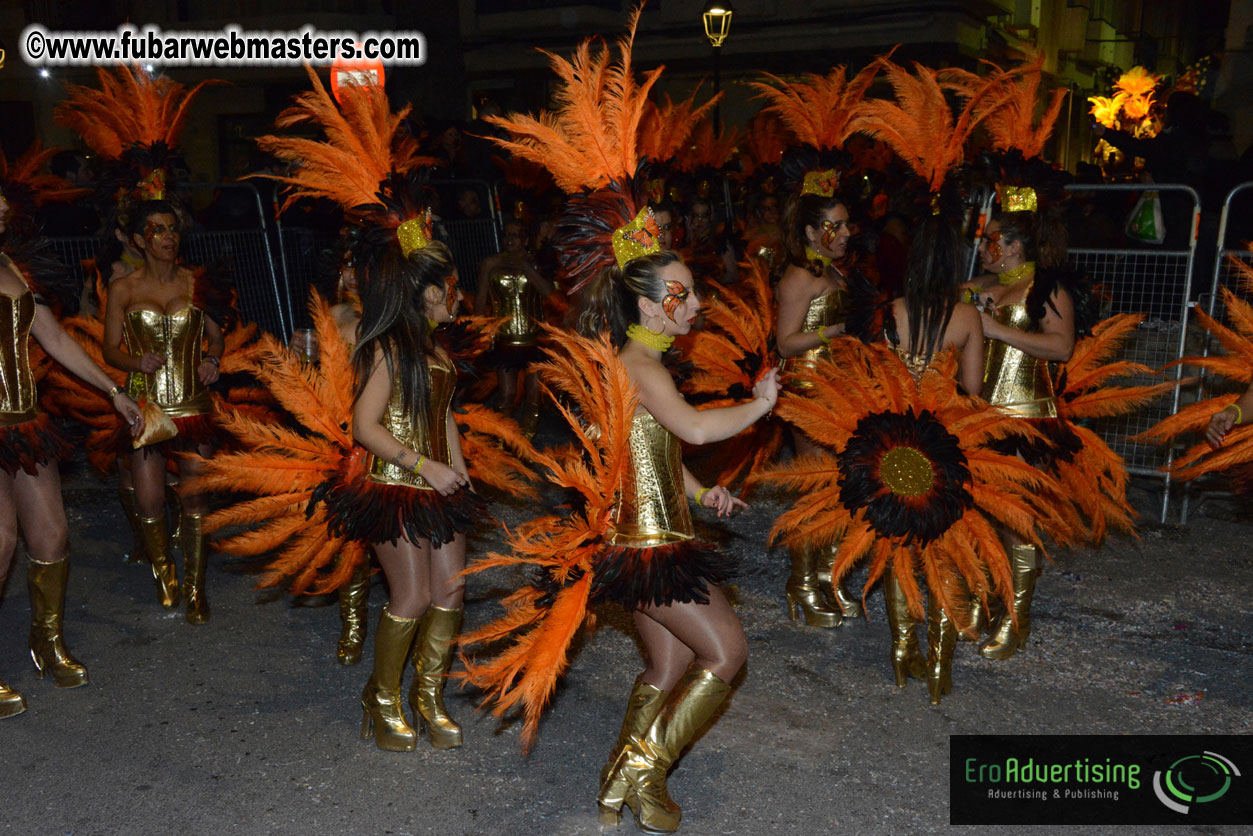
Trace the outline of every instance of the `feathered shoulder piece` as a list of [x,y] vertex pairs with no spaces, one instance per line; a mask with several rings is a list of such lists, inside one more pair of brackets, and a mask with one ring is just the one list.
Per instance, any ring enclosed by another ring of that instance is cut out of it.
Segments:
[[544,50],[561,82],[553,96],[559,107],[555,112],[542,112],[536,117],[516,113],[505,117],[489,117],[488,121],[511,132],[512,140],[494,140],[516,156],[536,162],[551,171],[558,187],[567,193],[604,188],[612,182],[622,184],[634,175],[639,165],[639,129],[647,106],[649,93],[662,72],[662,66],[648,72],[641,83],[636,81],[632,65],[633,40],[643,5],[633,11],[627,33],[619,38],[616,58],[602,43],[593,49],[596,39],[585,40],[569,60]]
[[1056,88],[1048,92],[1046,101],[1042,100],[1041,84],[1043,79],[1044,52],[1041,52],[1015,69],[1006,70],[991,62],[982,62],[991,70],[987,78],[959,68],[941,70],[939,76],[944,84],[968,99],[978,96],[989,78],[996,80],[1000,90],[1000,103],[988,110],[983,121],[995,150],[1003,152],[1017,151],[1025,159],[1039,158],[1043,153],[1044,146],[1051,135],[1067,92],[1065,88]]
[[757,97],[769,102],[762,112],[777,115],[799,142],[820,150],[840,149],[849,135],[856,129],[850,127],[856,108],[862,101],[881,66],[880,61],[875,61],[848,80],[845,65],[836,66],[827,75],[807,74],[797,81],[790,81],[768,73],[763,73],[766,82],[751,82],[750,86],[759,92]]
[[484,691],[498,716],[520,706],[526,715],[523,737],[528,747],[534,741],[541,713],[568,664],[569,645],[589,614],[588,603],[592,589],[595,559],[606,546],[610,517],[624,470],[630,466],[628,439],[639,395],[607,337],[591,340],[548,327],[550,343],[545,349],[549,359],[538,367],[541,379],[576,436],[573,444],[538,452],[537,464],[548,470],[550,481],[579,495],[578,507],[571,512],[546,514],[508,532],[509,554],[492,554],[469,566],[470,574],[498,567],[531,566],[539,580],[504,598],[505,615],[461,638],[463,647],[507,643],[490,658],[465,657],[466,670],[460,677]]
[[964,160],[963,144],[988,113],[1003,102],[1007,96],[998,78],[986,79],[971,88],[962,109],[955,115],[945,96],[945,90],[937,71],[915,63],[912,73],[884,56],[876,62],[894,90],[895,101],[865,99],[857,105],[848,125],[848,132],[864,131],[884,141],[925,182],[932,193],[939,192],[948,173]]
[[692,132],[695,125],[705,116],[722,97],[721,92],[698,107],[694,102],[701,88],[699,84],[687,98],[677,103],[673,102],[668,94],[663,94],[660,102],[647,102],[637,135],[638,159],[658,163],[668,162],[677,158]]
[[54,110],[57,122],[75,131],[95,153],[108,159],[119,159],[127,149],[162,145],[168,149],[176,148],[192,101],[205,86],[224,83],[218,80],[202,81],[189,91],[181,84],[166,76],[153,76],[139,69],[121,65],[112,71],[97,67],[99,89],[76,85],[66,85],[66,97]]

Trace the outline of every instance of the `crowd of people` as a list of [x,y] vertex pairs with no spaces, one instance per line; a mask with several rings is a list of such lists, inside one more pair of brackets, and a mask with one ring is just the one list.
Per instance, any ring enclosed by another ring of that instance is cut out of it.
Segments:
[[[92,288],[62,296],[29,231],[6,238],[0,280],[6,322],[0,457],[0,578],[7,573],[21,527],[30,553],[31,659],[62,688],[87,684],[87,668],[68,652],[63,629],[67,535],[56,466],[69,452],[48,414],[88,424],[91,461],[113,474],[136,540],[135,559],[151,568],[161,607],[184,605],[189,624],[207,623],[210,551],[266,558],[265,584],[339,594],[343,627],[336,658],[349,666],[363,660],[372,565],[381,568],[389,598],[374,629],[371,671],[360,697],[363,736],[389,752],[464,745],[442,694],[453,677],[481,689],[498,711],[522,710],[529,742],[590,608],[615,603],[630,613],[645,655],[598,783],[600,821],[616,825],[625,805],[645,833],[675,832],[681,812],[666,790],[667,771],[727,697],[752,648],[722,588],[735,566],[699,536],[691,506],[714,521],[747,508],[741,488],[772,483],[791,504],[773,529],[792,559],[780,600],[789,619],[823,630],[861,616],[868,591],[883,584],[896,685],[924,679],[932,704],[951,693],[954,648],[967,639],[990,661],[1012,658],[1030,640],[1032,599],[1046,544],[1098,546],[1108,530],[1133,530],[1123,463],[1084,423],[1093,392],[1106,391],[1097,410],[1132,409],[1170,384],[1121,390],[1100,370],[1133,320],[1095,322],[1091,288],[1068,270],[1063,177],[1038,156],[1052,121],[981,106],[1017,85],[1039,85],[1039,62],[957,81],[962,120],[945,97],[887,102],[795,82],[766,109],[793,137],[736,186],[741,221],[723,215],[710,172],[681,165],[680,106],[649,103],[656,72],[637,82],[630,66],[633,31],[618,46],[555,59],[563,91],[544,120],[485,112],[480,141],[466,150],[451,127],[438,133],[435,163],[379,88],[343,87],[334,102],[316,75],[277,123],[319,128],[318,137],[277,130],[257,143],[282,164],[268,174],[287,202],[327,201],[343,215],[325,296],[310,299],[311,328],[289,347],[236,322],[227,279],[179,260],[188,217],[179,199],[176,108],[144,106],[193,96],[171,80],[116,70],[127,83],[72,89],[57,113],[103,163],[96,186],[110,222]],[[472,297],[465,294],[438,219],[475,219],[485,211],[473,189],[439,200],[425,182],[446,172],[478,177],[493,152],[548,175],[562,199],[519,187],[506,193],[503,249],[480,263]],[[462,635],[465,575],[520,563],[531,568],[498,619]],[[508,532],[508,555],[467,555],[467,535],[489,522],[488,487],[536,507],[535,518]],[[999,207],[978,231],[977,276],[967,281],[973,234],[970,183],[996,187]],[[863,73],[890,75],[895,89],[939,89],[935,70],[901,67],[884,55]],[[6,183],[0,221],[34,217],[36,182]],[[1253,401],[1252,393],[1205,415],[1217,446]],[[876,137],[886,165],[870,165],[849,150],[853,136]],[[671,130],[670,148],[639,154],[646,124]],[[541,507],[544,481],[579,495],[570,507]],[[26,698],[0,682],[0,717],[24,712]],[[965,152],[980,121],[994,140],[981,156]],[[584,83],[613,64],[617,86]],[[849,589],[851,571],[869,565],[865,588]],[[415,669],[406,712],[403,685],[410,662]],[[33,356],[31,335],[56,368]]]

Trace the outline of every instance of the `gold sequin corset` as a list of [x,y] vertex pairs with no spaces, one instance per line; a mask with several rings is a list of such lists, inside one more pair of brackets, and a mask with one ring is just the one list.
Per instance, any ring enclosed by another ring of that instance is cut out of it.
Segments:
[[[844,288],[839,288],[811,299],[800,331],[807,333],[816,332],[827,326],[844,322],[849,312],[850,296]],[[829,346],[821,344],[787,360],[785,364],[785,371],[795,371],[798,366],[812,366],[817,360],[830,357]]]
[[[984,397],[991,403],[1018,417],[1031,418],[1051,418],[1057,415],[1052,384],[1047,361],[1032,356],[1001,341],[988,338],[985,343]],[[1025,304],[1000,306],[992,317],[1001,325],[1025,332],[1029,328],[1030,320]]]
[[[455,367],[443,358],[428,362],[430,384],[427,413],[424,421],[416,421],[404,411],[399,382],[395,382],[381,423],[401,444],[432,460],[452,467],[452,459],[447,430],[447,420],[457,378]],[[374,457],[370,469],[370,477],[373,481],[428,490],[432,489],[427,481],[409,469],[400,467],[389,461]]]
[[0,402],[0,426],[12,426],[35,418],[37,395],[28,353],[29,334],[34,319],[36,303],[33,295],[28,289],[16,296],[0,293],[0,347],[0,386],[2,390]]
[[524,273],[513,273],[505,271],[496,271],[490,276],[489,303],[492,317],[510,317],[496,333],[497,344],[520,346],[529,346],[536,343],[540,330],[539,324],[543,319],[541,295]]
[[204,312],[197,307],[189,306],[169,316],[149,309],[136,309],[127,312],[124,319],[124,340],[130,356],[139,357],[149,352],[165,356],[165,363],[153,373],[131,372],[127,380],[127,391],[133,398],[148,397],[172,418],[205,414],[213,411],[210,392],[199,379],[198,370],[202,360],[202,346],[204,326]]
[[923,375],[927,370],[931,368],[931,364],[921,357],[906,351],[899,345],[891,345],[892,349],[905,365],[916,385],[920,382]]
[[633,418],[628,442],[631,462],[620,485],[618,499],[611,520],[612,530],[609,540],[614,545],[641,548],[653,547],[693,538],[695,533],[685,493],[680,442],[671,432],[660,425],[647,411],[639,410]]

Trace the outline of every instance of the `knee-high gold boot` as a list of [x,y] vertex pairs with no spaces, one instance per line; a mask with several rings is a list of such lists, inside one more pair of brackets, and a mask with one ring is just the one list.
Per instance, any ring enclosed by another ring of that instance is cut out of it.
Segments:
[[63,633],[64,600],[68,573],[68,558],[48,565],[30,560],[28,571],[28,584],[32,614],[29,642],[31,658],[38,676],[42,678],[51,673],[58,688],[74,688],[88,683],[87,670],[71,656],[65,645]]
[[791,553],[792,569],[785,590],[788,607],[789,618],[794,621],[799,620],[803,615],[805,623],[810,626],[826,628],[833,628],[841,625],[843,618],[839,612],[830,608],[819,590],[816,563],[819,552],[813,548],[807,547]]
[[631,691],[626,712],[618,738],[600,775],[600,784],[603,785],[619,755],[632,738],[642,737],[654,721],[670,694],[644,682],[641,674],[636,680]]
[[1010,555],[1014,595],[1012,614],[1016,617],[1017,625],[1009,612],[1003,614],[994,628],[991,635],[980,647],[980,652],[985,658],[997,660],[1008,659],[1025,646],[1031,630],[1030,610],[1038,569],[1038,553],[1036,547],[1028,544],[1012,546]]
[[710,671],[701,669],[678,695],[667,703],[642,737],[633,738],[622,751],[602,786],[598,799],[601,824],[618,824],[623,803],[634,812],[639,829],[651,833],[670,833],[678,829],[682,812],[668,795],[666,777],[668,770],[697,732],[709,719],[730,692],[730,686]]
[[891,659],[897,688],[905,687],[908,677],[923,680],[926,676],[926,663],[919,646],[917,635],[917,620],[910,614],[905,596],[893,572],[889,569],[884,576],[884,594],[887,619],[892,637]]
[[0,680],[0,719],[11,717],[23,713],[28,708],[22,695]]
[[952,660],[957,640],[957,627],[947,612],[940,605],[936,597],[931,594],[928,604],[928,632],[929,654],[927,662],[927,684],[931,704],[936,705],[940,704],[942,696],[951,693],[951,672]]
[[860,601],[846,590],[843,580],[838,584],[833,583],[833,568],[838,552],[838,545],[833,545],[817,555],[817,577],[820,590],[832,604],[836,607],[844,618],[855,618],[864,616],[864,610]]
[[354,665],[360,662],[367,629],[368,611],[368,599],[370,583],[370,569],[368,554],[366,559],[355,568],[349,581],[338,590],[341,621],[341,632],[337,647],[337,661],[343,665]]
[[184,513],[181,518],[182,546],[184,558],[184,576],[183,587],[186,606],[185,617],[188,623],[199,625],[207,623],[210,617],[210,610],[206,593],[206,578],[207,560],[203,530],[203,517],[199,514]]
[[966,593],[968,598],[968,610],[971,624],[967,630],[958,632],[958,640],[965,642],[980,642],[983,634],[987,629],[987,612],[983,600],[967,589]]
[[460,627],[463,613],[463,609],[447,609],[431,605],[422,619],[419,635],[413,651],[416,673],[410,696],[410,702],[415,714],[425,728],[432,746],[437,749],[450,749],[462,746],[462,731],[447,713],[443,699],[443,691],[450,666],[454,639]]
[[381,616],[375,637],[373,672],[361,696],[363,712],[362,738],[375,737],[378,748],[391,751],[413,751],[416,747],[416,733],[404,716],[401,681],[418,626],[418,620],[393,617],[385,608]]
[[132,550],[126,557],[126,561],[132,563],[144,563],[148,561],[144,546],[144,538],[140,522],[140,516],[134,487],[125,487],[119,484],[118,491],[119,500],[132,532],[134,543]]
[[172,548],[180,548],[182,544],[183,527],[182,523],[183,517],[183,506],[181,497],[178,491],[178,485],[167,482],[165,488],[166,507],[171,510],[173,527],[169,533],[169,540]]
[[140,524],[144,540],[145,550],[148,555],[159,593],[162,606],[167,609],[175,608],[180,600],[179,589],[174,564],[169,553],[169,539],[166,519],[163,514],[155,518],[140,517]]

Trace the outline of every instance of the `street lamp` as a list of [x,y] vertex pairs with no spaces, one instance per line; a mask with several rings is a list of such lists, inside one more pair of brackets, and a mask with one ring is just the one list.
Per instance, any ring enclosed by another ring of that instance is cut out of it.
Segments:
[[[734,11],[731,3],[724,0],[711,0],[706,5],[702,14],[705,33],[711,44],[714,58],[714,91],[715,97],[720,91],[720,67],[719,60],[721,47],[729,34],[732,16]],[[714,114],[714,124],[715,134],[721,133],[720,105],[715,103]]]

